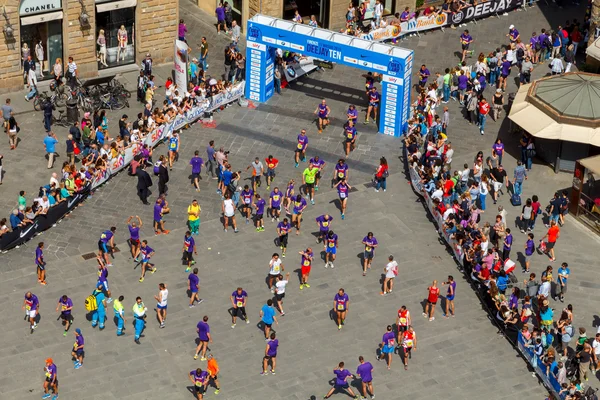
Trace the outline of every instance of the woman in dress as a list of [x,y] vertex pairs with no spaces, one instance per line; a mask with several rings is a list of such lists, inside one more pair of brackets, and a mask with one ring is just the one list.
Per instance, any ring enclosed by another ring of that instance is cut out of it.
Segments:
[[103,66],[108,67],[107,63],[106,62],[106,41],[105,34],[103,29],[100,29],[97,40],[97,44],[99,47],[99,61]]
[[121,25],[120,29],[118,31],[118,43],[117,62],[120,62],[120,60],[124,61],[125,57],[126,49],[128,41],[128,35],[127,30],[126,30],[124,25]]

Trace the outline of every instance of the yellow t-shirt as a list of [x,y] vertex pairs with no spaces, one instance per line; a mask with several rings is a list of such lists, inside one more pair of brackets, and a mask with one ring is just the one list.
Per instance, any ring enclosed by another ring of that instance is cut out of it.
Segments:
[[193,204],[188,207],[188,213],[192,212],[194,213],[198,213],[198,216],[193,216],[195,215],[188,214],[188,220],[191,221],[195,221],[199,219],[199,214],[201,210],[200,205],[194,206]]

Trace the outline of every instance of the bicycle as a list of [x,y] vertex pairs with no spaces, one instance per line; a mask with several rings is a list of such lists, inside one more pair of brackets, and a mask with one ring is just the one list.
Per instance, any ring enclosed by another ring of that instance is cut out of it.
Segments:
[[70,122],[69,122],[66,114],[66,110],[58,110],[59,116],[55,117],[53,113],[52,118],[52,124],[59,125],[63,127],[68,128],[74,125]]

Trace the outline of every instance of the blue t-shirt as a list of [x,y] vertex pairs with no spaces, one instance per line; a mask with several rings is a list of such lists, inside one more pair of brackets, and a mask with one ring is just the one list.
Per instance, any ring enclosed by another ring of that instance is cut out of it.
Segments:
[[49,153],[54,153],[55,151],[55,147],[56,143],[58,143],[57,139],[51,136],[46,136],[43,141],[44,144],[46,148],[46,152]]
[[214,148],[210,146],[208,146],[207,149],[207,155],[209,160],[214,160],[215,158],[214,156],[215,152]]
[[[567,267],[565,268],[561,266],[558,270],[558,275],[561,275],[561,274],[566,275],[568,276],[570,273],[570,269]],[[568,277],[564,277],[562,279],[565,285],[567,283]],[[557,283],[560,283],[561,281],[561,280],[560,276],[558,277],[557,278]]]
[[275,311],[273,307],[266,304],[261,308],[262,314],[263,312],[262,321],[266,324],[271,324],[275,321],[274,320]]
[[17,215],[11,214],[10,217],[10,221],[11,227],[13,230],[16,229],[21,222],[21,220]]
[[226,186],[230,184],[232,177],[232,172],[227,170],[224,170],[222,174],[222,176],[223,184]]

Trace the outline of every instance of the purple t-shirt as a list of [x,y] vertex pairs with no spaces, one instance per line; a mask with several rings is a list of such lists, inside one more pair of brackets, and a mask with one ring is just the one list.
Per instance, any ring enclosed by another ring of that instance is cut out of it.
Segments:
[[513,238],[512,234],[509,234],[505,237],[503,250],[505,251],[509,251],[511,248],[513,242]]
[[225,21],[225,11],[224,7],[217,7],[216,10],[217,19],[220,21]]
[[[307,253],[309,257],[303,254],[302,257],[302,262],[301,260],[302,265],[307,267],[311,265],[311,259],[313,258],[314,254],[313,252],[308,252],[310,253]],[[310,256],[310,260],[309,258]]]
[[197,292],[198,290],[199,281],[199,277],[195,274],[194,273],[190,273],[188,277],[188,280],[190,284],[190,290],[193,292]]
[[341,370],[337,369],[333,371],[336,376],[336,385],[340,386],[344,386],[347,385],[346,379],[351,376],[351,374],[348,370],[344,369]]
[[51,364],[48,366],[45,367],[47,376],[51,381],[56,376],[57,372],[57,368],[55,364]]
[[239,294],[237,290],[233,292],[231,296],[232,296],[237,307],[243,307],[245,303],[245,299],[246,299],[248,295],[246,291],[244,290],[240,293]]
[[67,315],[71,314],[71,310],[69,308],[68,310],[65,308],[73,307],[73,304],[71,299],[69,298],[65,301],[62,300],[62,296],[59,300],[59,302],[61,306],[61,312],[62,314]]
[[154,206],[154,220],[159,222],[161,221],[162,205],[158,203],[157,202]]
[[195,245],[195,241],[193,237],[191,236],[188,237],[184,236],[184,247],[186,252],[191,253],[192,253]]
[[140,228],[136,226],[136,228],[130,225],[128,226],[130,233],[130,239],[138,241],[139,239],[139,232]]
[[316,218],[316,222],[319,223],[320,231],[323,232],[328,232],[330,227],[330,224],[333,219],[330,215],[328,220],[325,219],[325,215],[322,215]]
[[525,253],[528,257],[529,256],[533,254],[535,249],[535,245],[533,240],[527,240],[526,245]]
[[347,177],[346,176],[348,169],[348,165],[345,163],[340,165],[338,162],[335,167],[336,175],[336,177],[341,178]]
[[502,143],[495,143],[492,147],[493,151],[494,149],[497,155],[502,155],[504,151],[504,144]]
[[39,301],[36,295],[32,294],[30,299],[27,299],[27,297],[25,297],[26,303],[26,305],[28,305],[30,310],[37,310],[38,304],[39,306]]
[[141,254],[143,259],[146,260],[150,258],[150,254],[155,251],[151,248],[152,247],[146,245],[144,248],[143,245],[140,249]]
[[256,208],[257,206],[256,213],[257,214],[264,214],[264,210],[266,203],[264,199],[262,198],[259,199],[259,200],[255,202]]
[[365,362],[361,364],[360,364],[357,369],[356,374],[360,376],[362,381],[366,383],[371,382],[372,380],[372,373],[373,367],[371,363],[369,362]]
[[270,193],[271,204],[272,208],[279,208],[280,206],[282,195],[282,194],[279,190],[277,193],[274,191]]
[[294,205],[293,210],[294,212],[299,213],[307,206],[307,203],[305,199],[301,197],[300,201],[294,201]]
[[192,172],[193,174],[197,174],[201,173],[201,168],[203,164],[203,160],[202,158],[198,156],[199,157],[194,157],[190,160],[190,164],[192,167]]
[[271,357],[275,357],[277,354],[277,349],[279,344],[278,339],[273,339],[268,342],[269,348],[267,352],[267,355]]
[[454,281],[452,281],[449,285],[447,293],[447,295],[450,295],[454,296],[456,291],[456,282]]
[[277,227],[280,231],[282,236],[288,233],[291,227],[291,226],[288,221],[288,223],[280,222]]
[[199,337],[199,339],[203,341],[207,341],[209,340],[208,335],[210,333],[210,329],[208,324],[204,321],[200,321],[197,325]]
[[337,292],[333,300],[337,303],[335,307],[336,311],[345,311],[347,307],[347,303],[349,302],[349,297],[345,292],[341,297]]
[[44,263],[43,258],[43,250],[39,247],[37,247],[35,253],[35,263],[39,265]]
[[501,74],[504,75],[508,76],[511,65],[510,61],[506,60],[501,64]]
[[103,268],[98,271],[99,278],[98,276],[98,281],[101,282],[105,282],[107,281],[108,271],[106,268]]
[[[419,70],[420,77],[419,77],[421,82],[424,83],[425,83],[430,75],[430,71],[426,68],[423,70]],[[422,74],[422,78],[421,76]]]
[[384,343],[384,345],[391,346],[393,346],[395,342],[395,336],[394,332],[387,332],[383,335],[382,339],[382,343]]
[[195,382],[196,386],[201,387],[199,386],[204,386],[204,382],[208,376],[208,372],[207,371],[203,371],[198,375],[195,370],[191,370],[193,371],[190,371],[189,375],[192,376]]
[[302,134],[298,135],[297,140],[298,142],[297,149],[304,151],[305,150],[308,143],[308,137],[305,135],[300,135]]
[[466,75],[459,75],[458,78],[458,89],[460,90],[464,90],[467,88],[468,78]]
[[77,335],[76,338],[77,347],[80,347],[84,345],[84,337],[81,335]]
[[240,197],[241,197],[244,204],[249,205],[252,203],[253,191],[252,189],[247,190],[249,191],[244,190],[241,192]]
[[373,236],[370,240],[368,236],[366,236],[363,239],[364,244],[365,242],[365,251],[370,252],[372,252],[374,248],[373,247],[374,245],[378,245],[378,243],[375,237]]
[[349,190],[348,185],[344,183],[340,183],[337,187],[338,194],[341,199],[346,199],[348,196]]
[[311,164],[315,167],[320,168],[325,164],[325,161],[321,159],[316,160],[313,158],[312,157],[309,161],[309,164]]
[[107,230],[101,234],[100,241],[104,243],[108,243],[113,236],[114,236],[112,232],[113,231]]
[[509,31],[509,37],[510,41],[516,41],[516,40],[519,35],[519,33],[517,29],[513,29]]

